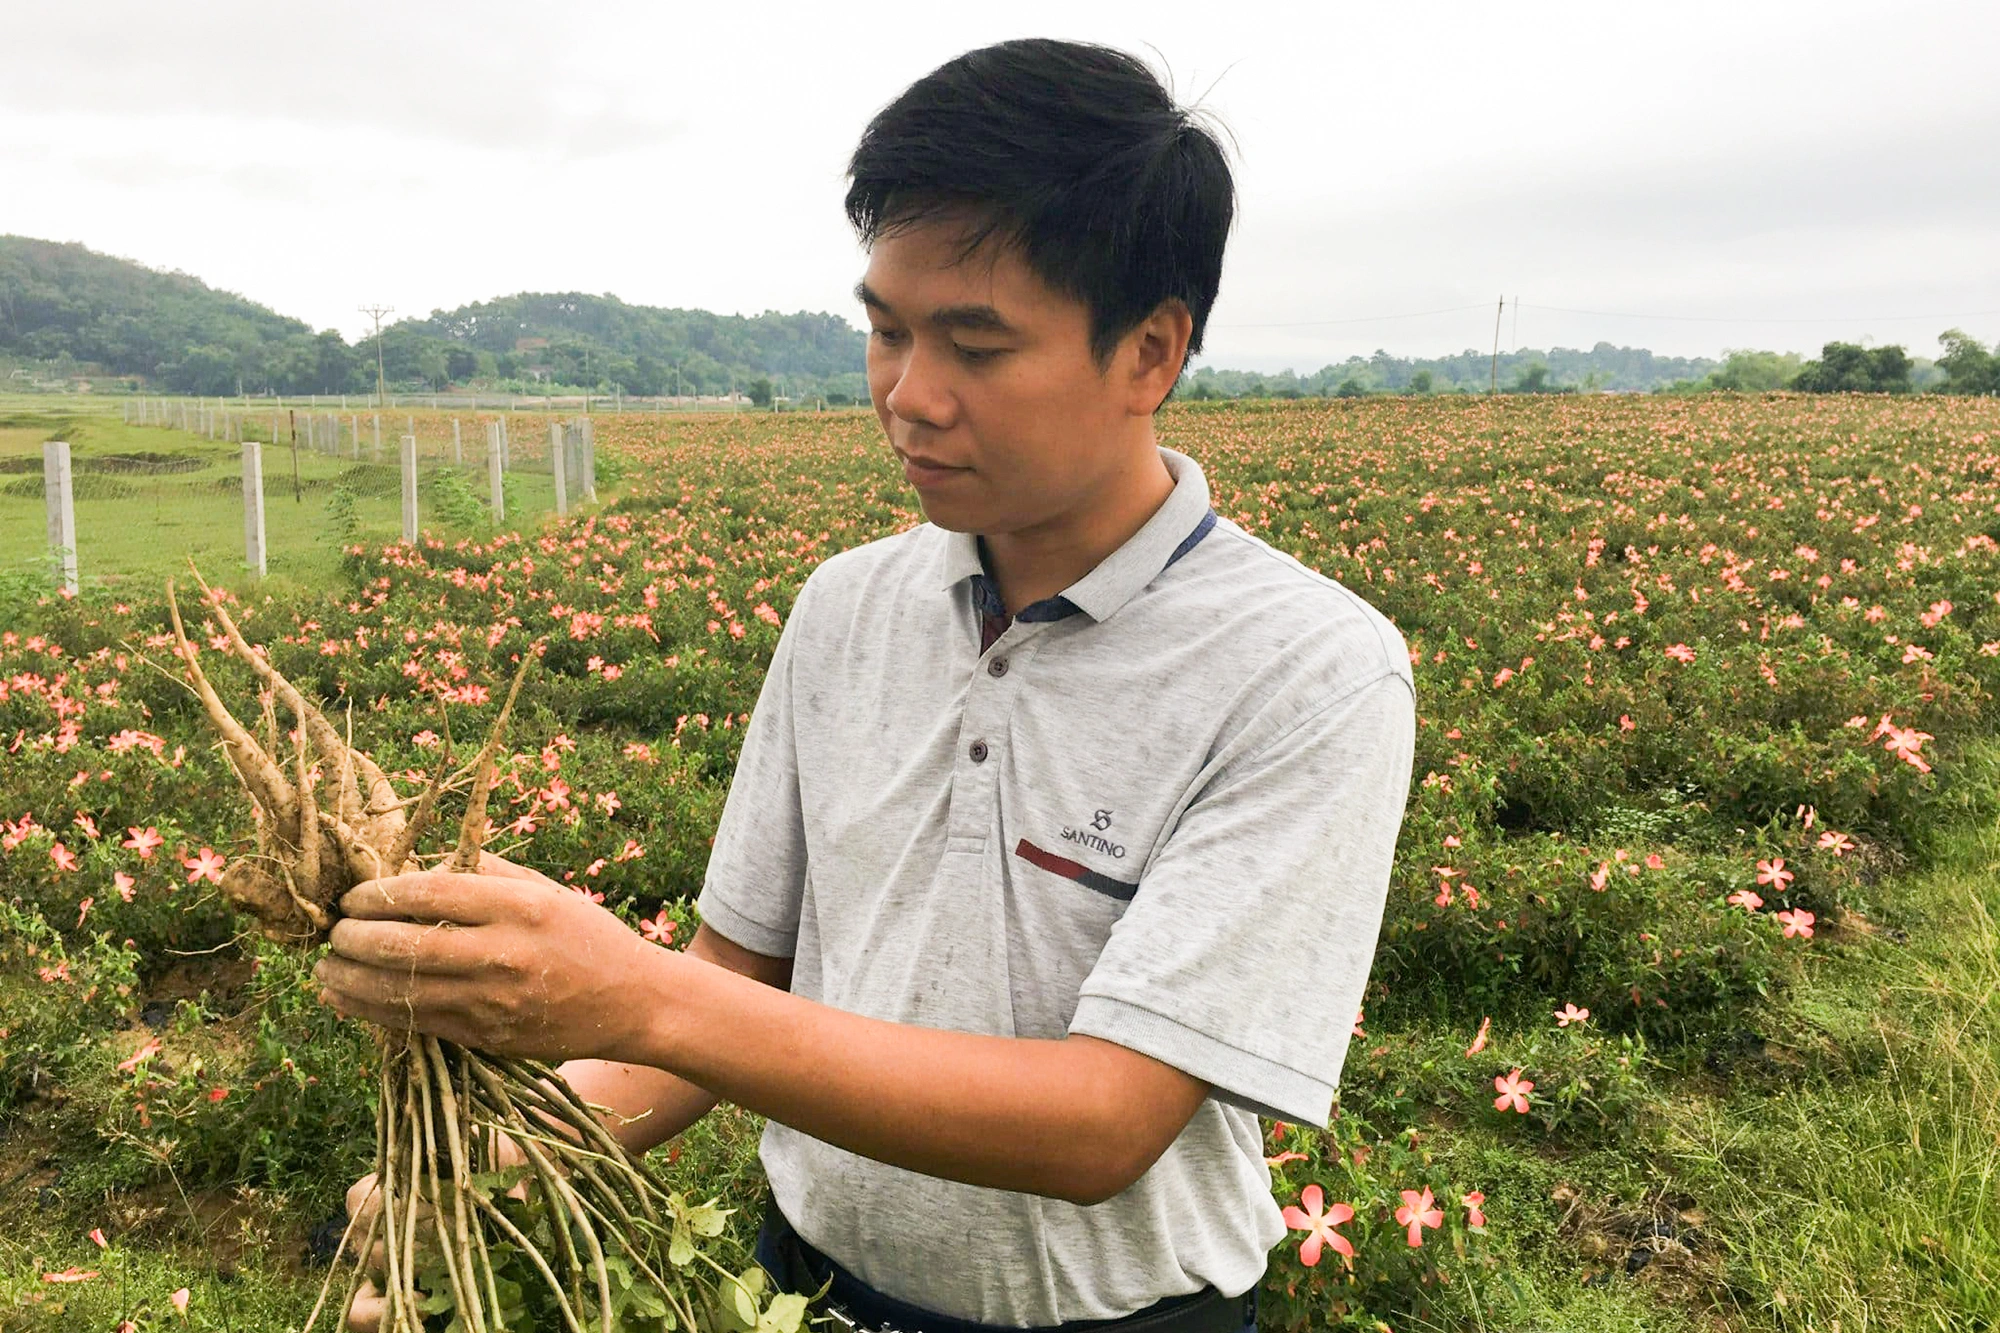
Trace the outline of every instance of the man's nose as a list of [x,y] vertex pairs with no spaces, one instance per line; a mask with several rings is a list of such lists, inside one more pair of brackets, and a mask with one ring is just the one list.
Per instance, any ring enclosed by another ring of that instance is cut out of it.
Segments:
[[955,424],[957,405],[950,386],[947,368],[936,354],[920,346],[913,346],[899,364],[895,382],[883,401],[892,415],[908,423],[924,425],[937,429],[948,429]]

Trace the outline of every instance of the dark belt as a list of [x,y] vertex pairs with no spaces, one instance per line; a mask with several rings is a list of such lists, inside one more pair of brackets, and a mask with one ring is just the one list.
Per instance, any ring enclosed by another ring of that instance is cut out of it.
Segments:
[[1257,1286],[1238,1297],[1225,1297],[1212,1285],[1194,1293],[1170,1297],[1119,1319],[1076,1321],[1034,1329],[987,1325],[929,1311],[871,1288],[800,1237],[774,1202],[768,1203],[756,1245],[756,1260],[768,1271],[780,1289],[810,1295],[831,1283],[826,1302],[839,1325],[872,1333],[1176,1333],[1255,1333],[1257,1308]]

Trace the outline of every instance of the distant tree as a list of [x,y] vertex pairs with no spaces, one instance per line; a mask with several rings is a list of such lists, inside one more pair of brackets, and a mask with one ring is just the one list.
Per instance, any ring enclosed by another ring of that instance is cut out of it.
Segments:
[[1550,371],[1548,365],[1536,363],[1528,366],[1519,374],[1512,385],[1511,392],[1517,393],[1538,394],[1554,391],[1550,381]]
[[1349,398],[1366,396],[1368,392],[1367,388],[1355,377],[1349,376],[1341,382],[1334,392],[1334,396],[1340,398]]
[[164,369],[163,376],[174,390],[202,396],[226,396],[238,392],[239,361],[231,348],[211,344],[192,347],[178,363]]
[[773,399],[773,383],[768,377],[758,376],[750,381],[745,387],[744,392],[753,405],[761,408],[770,406]]
[[1877,392],[1896,393],[1910,391],[1912,362],[1904,348],[1893,344],[1871,349],[1836,341],[1825,344],[1818,360],[1805,362],[1789,387],[1804,392],[1828,393],[1843,392]]
[[471,349],[460,347],[447,348],[445,368],[449,380],[453,382],[462,382],[472,379],[478,370],[478,359]]
[[2000,346],[1991,353],[1978,341],[1961,330],[1951,329],[1940,335],[1938,340],[1947,350],[1937,358],[1937,365],[1948,376],[1941,389],[1945,393],[1968,394],[2000,393]]
[[1421,395],[1431,393],[1433,384],[1433,375],[1429,369],[1416,371],[1409,380],[1409,388],[1412,393]]
[[1722,366],[1710,374],[1699,386],[1720,390],[1742,392],[1763,392],[1782,388],[1799,374],[1803,360],[1796,354],[1746,349],[1725,349],[1725,360]]

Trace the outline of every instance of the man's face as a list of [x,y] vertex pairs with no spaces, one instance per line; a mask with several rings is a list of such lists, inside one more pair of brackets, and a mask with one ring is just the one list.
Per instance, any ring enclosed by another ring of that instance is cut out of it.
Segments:
[[[1086,509],[1128,461],[1117,446],[1131,425],[1130,390],[1118,372],[1129,351],[1122,347],[1104,370],[1090,356],[1088,308],[1044,284],[1011,249],[988,249],[957,263],[962,224],[943,220],[878,239],[859,290],[871,325],[866,362],[872,402],[930,521],[945,529],[992,535],[1063,525],[1066,518]],[[952,471],[933,472],[914,465],[912,459],[940,463]]]

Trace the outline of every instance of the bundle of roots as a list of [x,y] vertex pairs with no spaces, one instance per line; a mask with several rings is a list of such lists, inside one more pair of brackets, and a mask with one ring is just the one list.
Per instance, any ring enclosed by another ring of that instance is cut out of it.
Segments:
[[[525,1271],[545,1285],[567,1333],[641,1328],[795,1333],[805,1316],[805,1298],[774,1294],[754,1264],[739,1272],[716,1261],[702,1242],[723,1233],[725,1211],[670,1190],[547,1065],[472,1051],[417,1032],[380,1030],[376,1160],[380,1206],[364,1229],[352,1222],[305,1330],[310,1333],[330,1308],[335,1325],[343,1319],[378,1243],[384,1251],[384,1333],[423,1333],[428,1315],[466,1333],[497,1333],[530,1304],[506,1273]],[[226,607],[196,572],[207,611],[220,623],[230,653],[262,681],[262,740],[223,704],[187,638],[171,580],[167,595],[181,665],[252,802],[258,852],[231,860],[221,890],[270,939],[312,948],[327,939],[344,892],[361,881],[427,868],[476,872],[503,732],[536,652],[525,652],[491,732],[470,765],[454,773],[448,732],[436,770],[416,796],[400,797],[387,775],[245,639]],[[469,785],[455,848],[427,867],[415,849],[438,815],[440,799]],[[290,755],[280,759],[279,707],[295,718]],[[347,1289],[336,1306],[327,1300],[343,1270]]]

